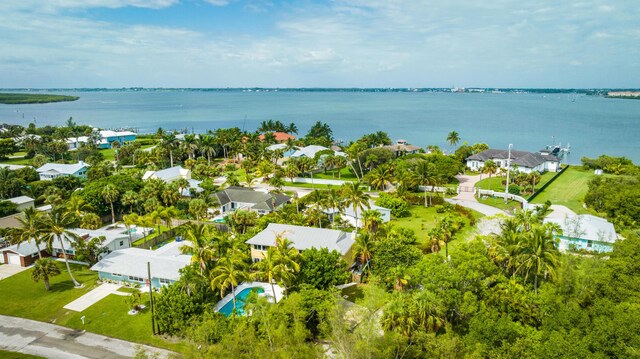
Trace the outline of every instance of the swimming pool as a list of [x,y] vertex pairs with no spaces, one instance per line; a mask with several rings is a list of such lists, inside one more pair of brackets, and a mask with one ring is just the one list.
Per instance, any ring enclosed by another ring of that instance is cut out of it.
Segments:
[[[247,297],[251,292],[251,291],[255,290],[259,293],[264,293],[264,289],[259,287],[250,287],[244,289],[236,294],[236,315],[244,315],[244,309],[245,301]],[[220,308],[219,312],[227,316],[231,315],[234,307],[233,303],[233,299]]]

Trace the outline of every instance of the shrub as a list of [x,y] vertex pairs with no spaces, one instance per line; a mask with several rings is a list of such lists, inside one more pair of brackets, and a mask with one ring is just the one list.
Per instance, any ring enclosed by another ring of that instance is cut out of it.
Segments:
[[386,193],[381,193],[376,205],[386,208],[390,209],[392,215],[398,218],[407,217],[411,215],[409,208],[409,204],[405,201],[397,196]]

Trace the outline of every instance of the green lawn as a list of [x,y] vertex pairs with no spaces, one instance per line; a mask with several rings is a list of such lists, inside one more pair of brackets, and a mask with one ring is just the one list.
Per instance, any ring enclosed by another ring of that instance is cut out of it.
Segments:
[[363,290],[364,284],[357,284],[359,285],[355,285],[342,289],[341,292],[343,298],[351,302],[356,303],[357,300],[361,300],[364,299],[364,292]]
[[303,183],[299,183],[285,182],[285,187],[295,187],[300,188],[317,189],[321,189],[325,190],[330,188],[339,189],[340,187],[341,186],[331,185],[319,184]]
[[[427,240],[427,235],[430,229],[434,228],[438,219],[442,218],[445,214],[436,212],[435,207],[411,206],[411,211],[412,215],[410,217],[394,219],[394,222],[397,226],[407,228],[413,229],[416,235],[418,244],[425,243]],[[473,227],[470,226],[468,220],[465,219],[465,225],[461,232],[457,234],[455,238],[466,238],[473,231]],[[476,219],[482,218],[482,213],[474,212]]]
[[[484,190],[493,190],[499,192],[505,192],[505,187],[501,182],[506,178],[499,176],[493,176],[490,178],[485,178],[480,181],[475,186]],[[535,185],[536,191],[549,181],[557,172],[545,172],[541,177],[540,182]],[[530,195],[528,193],[525,197]],[[483,175],[484,177],[489,175]]]
[[[97,272],[91,271],[86,267],[72,265],[72,270],[75,278],[85,285],[81,288],[75,289],[63,263],[59,262],[62,274],[51,279],[51,291],[47,293],[42,282],[38,283],[33,282],[30,277],[32,270],[27,270],[0,281],[0,314],[26,318],[71,327],[126,340],[162,347],[172,350],[181,350],[185,344],[168,342],[158,337],[154,337],[151,332],[150,313],[148,309],[137,315],[131,316],[127,314],[128,308],[123,296],[111,295],[80,313],[64,309],[64,306],[95,288],[98,277]],[[86,326],[83,326],[80,319],[84,314]],[[144,294],[146,304],[148,308],[148,294]]]
[[10,158],[0,161],[2,162],[1,164],[20,165],[30,165],[30,163],[31,159],[21,158]]
[[495,197],[487,197],[486,199],[478,198],[477,199],[478,202],[494,207],[498,208],[502,210],[506,210],[511,212],[515,209],[521,209],[521,203],[516,201],[511,200],[510,199],[506,205],[503,198]]
[[15,316],[47,322],[57,323],[67,315],[71,312],[62,307],[88,292],[96,286],[97,273],[89,270],[86,266],[71,265],[74,276],[79,282],[83,283],[84,287],[75,289],[63,263],[59,263],[62,274],[51,279],[51,292],[46,292],[43,282],[35,283],[31,278],[32,268],[0,281],[0,314]]
[[[156,237],[159,234],[157,226],[154,226],[154,232],[146,236],[135,241],[133,243],[134,246],[144,243],[145,241],[149,241]],[[160,227],[161,233],[162,233],[166,232],[169,228],[168,226],[162,225]]]
[[44,359],[44,357],[37,356],[15,352],[6,351],[4,350],[0,350],[0,359],[36,359],[40,358]]
[[583,200],[588,190],[588,182],[595,176],[592,170],[587,171],[575,166],[571,166],[548,187],[533,200],[532,203],[543,203],[548,200],[553,204],[563,205],[580,214],[590,213],[582,207]]
[[[104,156],[105,160],[111,161],[115,161],[115,149],[111,148],[112,149],[101,149],[100,151]],[[154,146],[156,145],[144,145],[140,147],[140,149],[144,149],[149,148]]]
[[[143,296],[143,303],[147,308],[135,315],[128,315],[129,308],[126,302],[127,297],[112,294],[103,299],[80,313],[75,312],[63,318],[58,324],[77,329],[84,329],[91,332],[121,339],[161,347],[179,352],[185,349],[186,344],[180,342],[172,343],[165,340],[152,334],[151,321],[151,313],[149,307],[149,296],[147,292]],[[83,325],[80,319],[83,315],[85,318],[85,324]]]
[[[350,181],[357,181],[357,177],[353,174],[350,172],[348,168],[343,168],[340,172],[340,178],[338,178],[338,171],[335,171],[335,174],[335,175],[331,176],[334,172],[334,171],[328,170],[326,173],[322,172],[313,174],[314,178],[325,179],[330,179]],[[303,176],[300,177],[310,177],[307,175]]]

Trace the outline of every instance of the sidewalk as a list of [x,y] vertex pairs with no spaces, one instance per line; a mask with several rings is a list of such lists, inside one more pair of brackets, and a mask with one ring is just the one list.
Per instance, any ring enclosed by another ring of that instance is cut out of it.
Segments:
[[103,283],[94,289],[80,297],[68,304],[64,306],[64,308],[78,312],[82,312],[83,311],[94,304],[103,299],[110,294],[116,292],[120,285],[109,283]]
[[67,328],[47,323],[20,318],[0,315],[0,349],[10,351],[56,359],[95,358],[133,358],[137,347],[141,347],[151,354],[156,353],[161,358],[168,358],[171,352],[161,349],[86,332]]

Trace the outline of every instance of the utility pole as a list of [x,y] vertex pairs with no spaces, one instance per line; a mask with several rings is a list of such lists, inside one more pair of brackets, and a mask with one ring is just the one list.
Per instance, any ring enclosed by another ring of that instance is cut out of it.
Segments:
[[509,144],[508,150],[507,171],[507,175],[505,193],[505,204],[509,203],[508,202],[509,186],[510,168],[510,164],[511,150],[513,145],[511,144]]
[[154,335],[156,334],[154,318],[154,305],[153,294],[151,278],[150,263],[151,262],[147,262],[148,276],[149,286],[150,302],[151,312],[152,332]]

